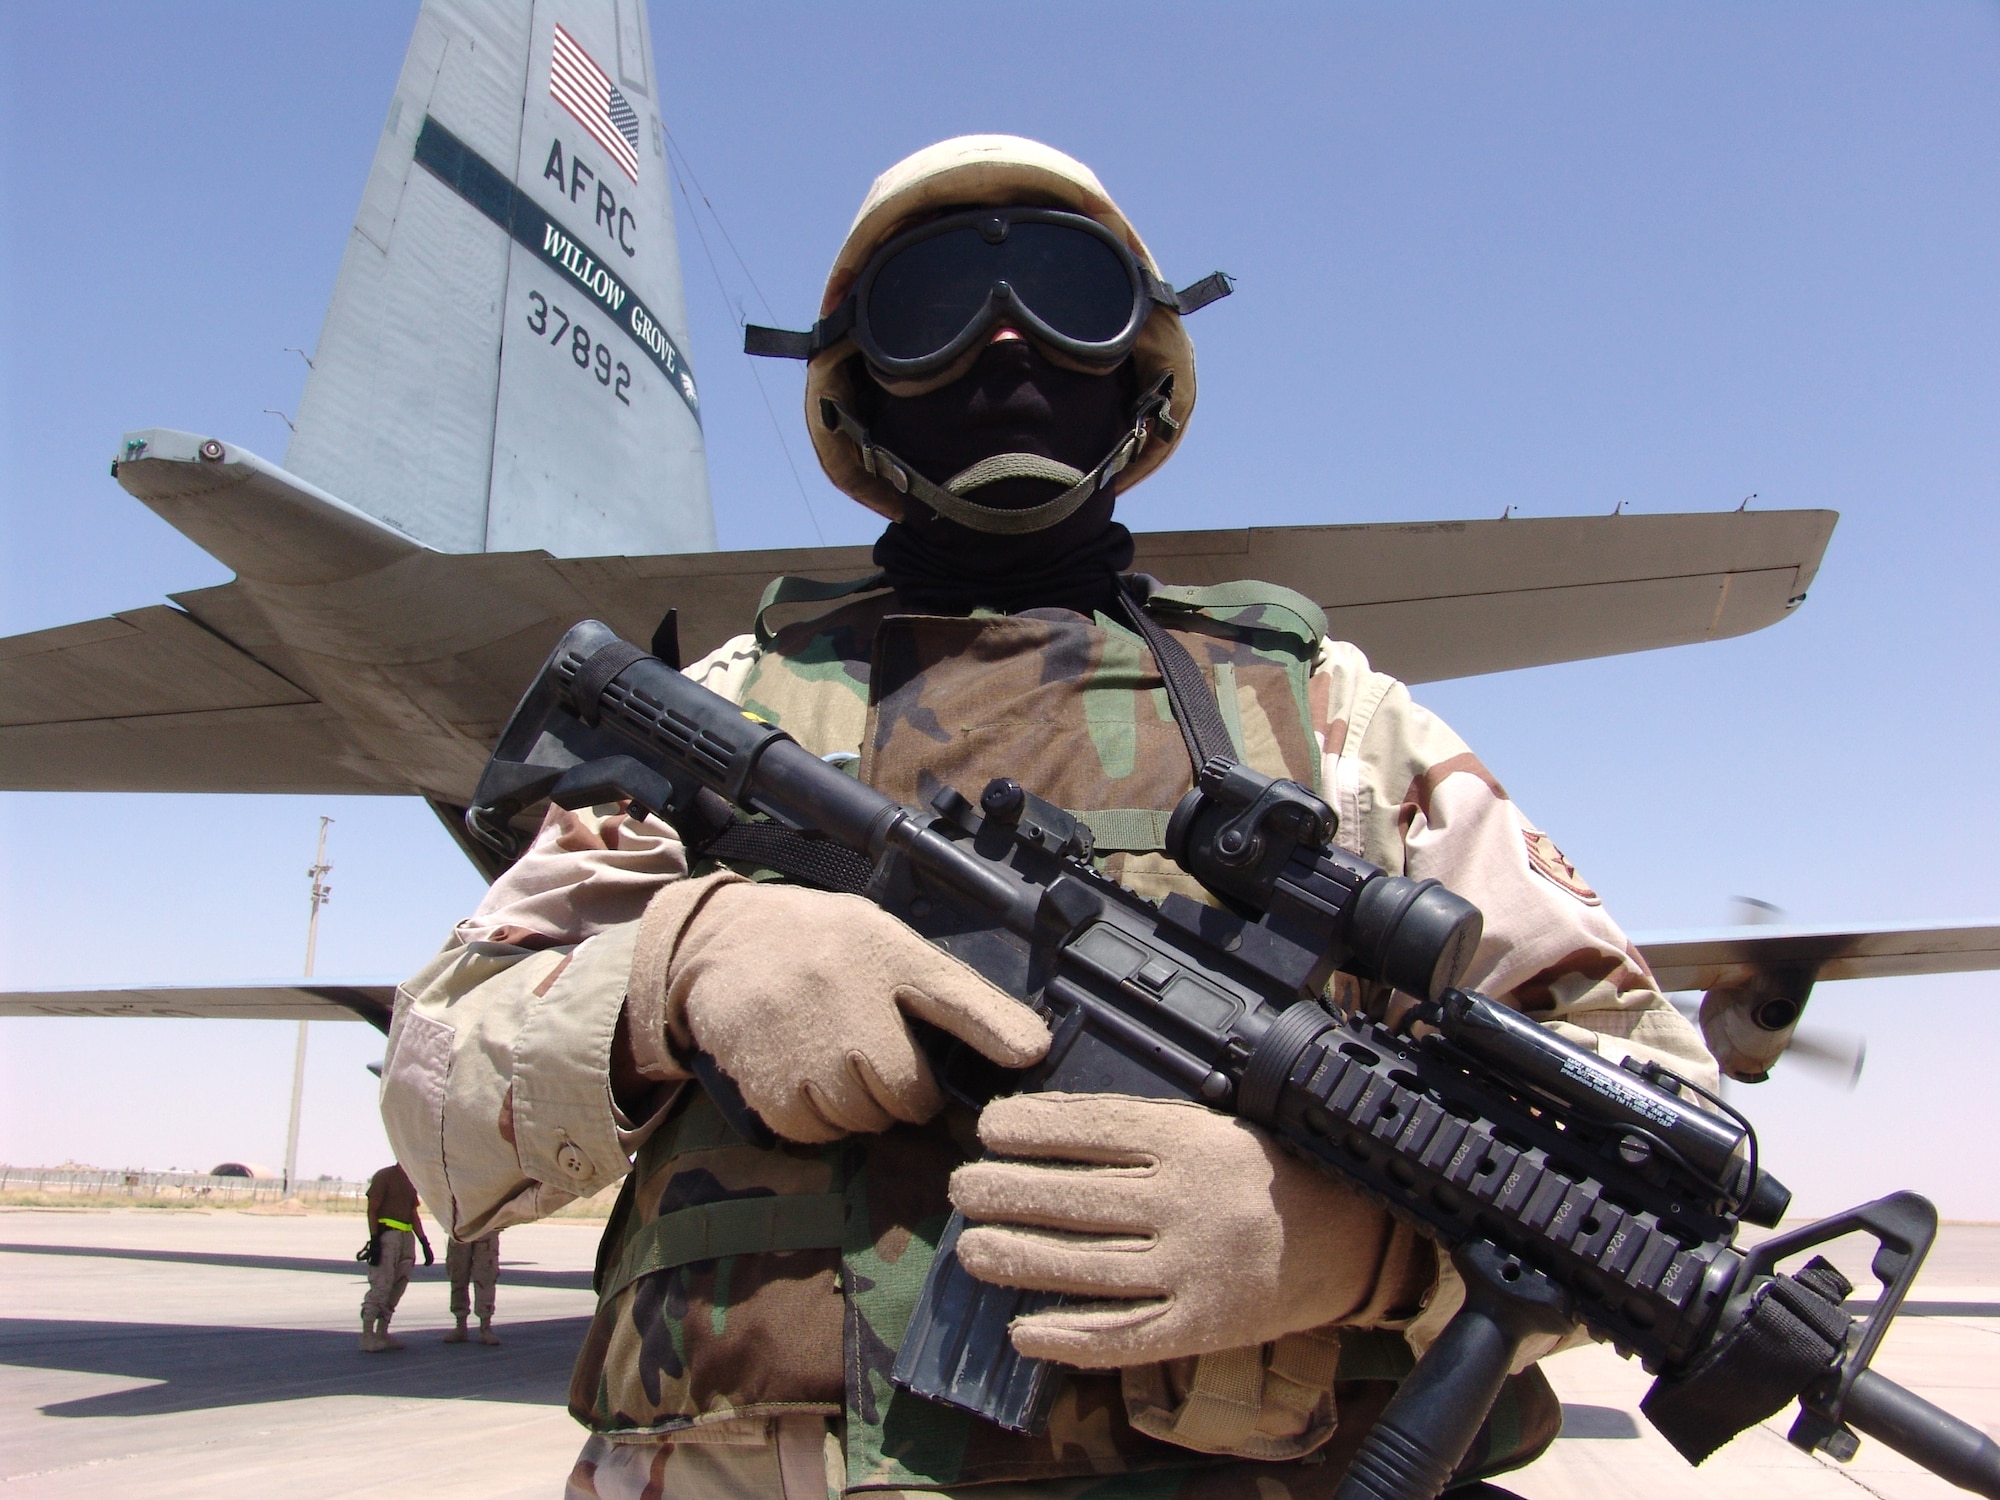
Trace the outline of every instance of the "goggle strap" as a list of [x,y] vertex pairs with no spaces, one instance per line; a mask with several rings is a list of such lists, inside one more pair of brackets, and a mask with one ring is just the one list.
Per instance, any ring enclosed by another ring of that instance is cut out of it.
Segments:
[[1160,279],[1142,264],[1139,268],[1148,295],[1152,301],[1185,316],[1231,294],[1233,290],[1233,279],[1225,273],[1218,271],[1178,291]]
[[753,356],[809,360],[816,353],[813,333],[746,324],[744,330],[744,353]]
[[[788,330],[750,324],[744,326],[744,353],[754,356],[809,360],[840,342],[852,330],[856,315],[855,298],[850,294],[832,313],[817,322],[811,331]],[[1233,278],[1219,271],[1177,291],[1143,265],[1139,267],[1150,300],[1186,316],[1233,293]]]
[[[1167,370],[1141,396],[1135,408],[1133,424],[1104,459],[1061,495],[1029,509],[1011,509],[977,504],[928,479],[895,454],[874,442],[867,429],[833,397],[820,398],[821,419],[828,428],[839,432],[857,445],[864,469],[947,519],[987,535],[1018,535],[1043,530],[1060,523],[1133,461],[1147,442],[1155,421],[1167,430],[1169,442],[1180,428],[1168,414],[1174,374]],[[983,466],[975,465],[954,479],[961,482]]]
[[1233,279],[1226,273],[1218,271],[1172,294],[1171,304],[1183,317],[1233,293]]
[[855,298],[850,294],[834,311],[818,321],[811,331],[795,331],[748,324],[744,328],[744,353],[754,356],[808,360],[843,340],[852,329],[855,317]]

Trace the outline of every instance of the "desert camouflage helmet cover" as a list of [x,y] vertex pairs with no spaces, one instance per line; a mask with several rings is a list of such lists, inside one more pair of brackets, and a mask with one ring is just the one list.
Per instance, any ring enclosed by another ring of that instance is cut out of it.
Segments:
[[[819,313],[824,318],[846,297],[874,252],[904,229],[947,210],[986,206],[1033,206],[1059,208],[1087,215],[1121,237],[1141,263],[1160,274],[1150,251],[1088,167],[1052,147],[1014,135],[975,135],[952,138],[924,148],[888,169],[872,184],[829,274]],[[857,351],[851,338],[828,347],[809,361],[805,391],[806,420],[823,470],[837,487],[892,521],[903,517],[906,498],[883,479],[865,470],[855,444],[820,420],[821,397],[852,406],[849,360]],[[1184,429],[1196,399],[1194,355],[1179,312],[1156,305],[1133,351],[1141,390],[1169,370],[1174,375],[1168,416]],[[1155,423],[1153,435],[1119,476],[1121,493],[1154,471],[1168,457],[1179,435]]]

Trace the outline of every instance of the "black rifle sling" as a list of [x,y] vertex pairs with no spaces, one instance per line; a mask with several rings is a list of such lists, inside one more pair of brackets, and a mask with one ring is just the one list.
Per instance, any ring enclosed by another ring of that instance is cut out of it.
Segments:
[[689,848],[690,857],[724,860],[775,871],[789,879],[827,891],[858,894],[867,889],[873,870],[867,859],[813,832],[801,832],[777,823],[735,821],[707,842]]
[[1132,578],[1119,578],[1119,598],[1127,616],[1150,649],[1161,672],[1173,714],[1188,750],[1196,777],[1208,760],[1218,757],[1234,760],[1238,757],[1213,690],[1195,660],[1185,647],[1150,616]]
[[1775,1277],[1762,1289],[1748,1315],[1684,1374],[1657,1382],[1640,1405],[1651,1422],[1690,1463],[1698,1464],[1738,1433],[1778,1412],[1838,1364],[1851,1320],[1841,1305],[1853,1286],[1824,1258],[1816,1257],[1795,1275]]
[[594,727],[596,722],[596,708],[604,691],[617,676],[637,661],[644,659],[649,653],[626,641],[617,640],[597,651],[579,668],[571,690],[577,703],[590,706],[584,721]]

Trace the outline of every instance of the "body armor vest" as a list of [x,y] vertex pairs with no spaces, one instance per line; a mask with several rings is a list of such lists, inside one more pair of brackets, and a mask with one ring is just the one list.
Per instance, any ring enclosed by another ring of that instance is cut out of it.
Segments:
[[[737,1138],[702,1094],[692,1089],[635,1161],[599,1252],[597,1313],[573,1377],[570,1408],[580,1421],[606,1435],[671,1432],[723,1420],[814,1410],[844,1431],[848,1487],[913,1489],[1147,1473],[1146,1492],[1174,1490],[1161,1470],[1200,1472],[1202,1489],[1259,1496],[1256,1474],[1330,1492],[1349,1452],[1411,1361],[1396,1334],[1343,1334],[1337,1394],[1343,1421],[1329,1448],[1291,1464],[1213,1458],[1138,1433],[1127,1421],[1118,1372],[1070,1372],[1043,1434],[1017,1435],[893,1388],[887,1374],[948,1214],[948,1173],[978,1152],[971,1112],[955,1106],[934,1122],[817,1146],[754,1147]],[[1092,825],[1101,868],[1129,888],[1155,899],[1174,889],[1206,897],[1163,853],[1168,814],[1192,783],[1192,767],[1157,667],[1141,638],[1119,623],[1058,610],[966,618],[899,615],[874,598],[777,632],[747,681],[742,705],[825,757],[855,756],[860,778],[904,803],[922,806],[946,784],[975,799],[991,777],[1006,775]],[[1240,757],[1261,772],[1318,786],[1320,755],[1308,712],[1307,683],[1322,627],[1312,606],[1282,590],[1235,584],[1221,591],[1172,590],[1174,609],[1156,614],[1204,669]],[[1507,1454],[1555,1434],[1547,1417],[1498,1445]]]

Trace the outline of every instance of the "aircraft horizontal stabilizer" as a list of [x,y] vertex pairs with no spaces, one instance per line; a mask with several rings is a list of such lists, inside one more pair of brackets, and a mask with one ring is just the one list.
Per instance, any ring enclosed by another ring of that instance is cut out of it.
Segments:
[[121,486],[211,555],[243,576],[275,584],[315,584],[372,573],[426,548],[413,538],[245,449],[215,439],[169,429],[145,429],[125,435],[111,472]]
[[1330,634],[1362,646],[1377,669],[1416,684],[1714,640],[1751,633],[1782,620],[1805,598],[1838,516],[1829,510],[1639,516],[1559,517],[1496,521],[1253,529],[1245,535],[1244,560],[1193,557],[1206,533],[1180,533],[1140,539],[1141,566],[1181,582],[1262,577],[1295,588],[1327,609]]
[[296,980],[201,986],[172,986],[54,990],[34,992],[0,992],[0,1016],[203,1018],[320,1021],[365,1021],[386,1033],[394,1003],[396,981]]
[[[629,639],[648,641],[669,608],[690,658],[747,629],[767,581],[784,572],[838,579],[871,573],[866,547],[560,558],[543,551],[442,553],[246,450],[192,434],[153,429],[129,435],[115,469],[121,485],[238,573],[230,584],[174,596],[174,603],[0,641],[0,790],[420,794],[455,822],[516,699],[562,631],[582,617],[599,617]],[[1142,534],[1137,566],[1172,583],[1206,584],[1254,576],[1292,587],[1324,607],[1334,635],[1357,642],[1381,670],[1417,682],[1720,638],[1780,620],[1810,584],[1836,517],[1828,511],[1793,511],[1279,528]]]

